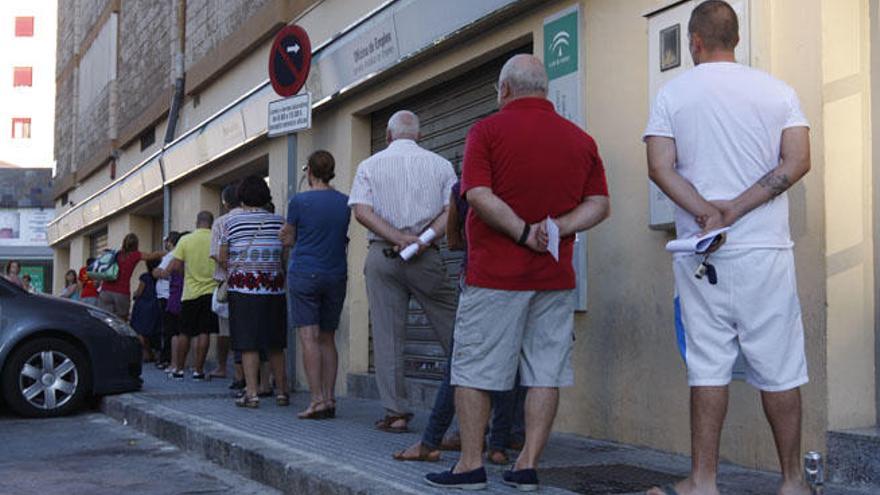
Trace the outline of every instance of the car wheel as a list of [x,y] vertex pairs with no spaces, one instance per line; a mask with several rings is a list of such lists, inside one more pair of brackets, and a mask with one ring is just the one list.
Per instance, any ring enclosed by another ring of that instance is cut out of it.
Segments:
[[13,411],[20,415],[28,417],[52,417],[65,415],[77,409],[90,392],[91,386],[91,372],[88,360],[82,351],[69,342],[55,338],[38,338],[19,347],[9,356],[2,379],[4,395],[7,403]]

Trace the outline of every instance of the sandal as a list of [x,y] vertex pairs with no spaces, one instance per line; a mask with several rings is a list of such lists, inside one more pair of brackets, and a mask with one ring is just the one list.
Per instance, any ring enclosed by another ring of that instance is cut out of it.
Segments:
[[407,449],[392,454],[392,459],[399,461],[430,462],[438,462],[441,458],[441,450],[430,449],[419,443],[419,452],[417,456],[408,455],[406,452]]
[[327,412],[328,418],[335,418],[336,416],[336,400],[334,399],[329,399],[325,401],[325,404],[329,404],[326,410]]
[[324,403],[321,401],[313,401],[306,410],[302,411],[297,414],[297,418],[305,420],[318,420],[325,419],[329,418],[329,409],[317,409],[315,407]]
[[259,398],[254,396],[249,396],[245,394],[238,398],[234,401],[235,405],[239,407],[251,408],[255,409],[259,407]]
[[[409,432],[408,425],[413,416],[412,412],[400,415],[394,415],[388,414],[383,418],[375,422],[375,427],[381,431],[392,433],[405,433]],[[402,427],[394,427],[392,424],[400,420],[405,421],[406,424]]]
[[275,396],[276,405],[281,407],[285,407],[290,405],[290,398],[288,394],[280,394]]

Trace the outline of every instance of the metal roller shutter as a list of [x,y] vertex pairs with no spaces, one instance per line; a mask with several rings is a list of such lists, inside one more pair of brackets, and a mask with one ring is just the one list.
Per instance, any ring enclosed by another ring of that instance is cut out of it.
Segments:
[[[503,63],[512,55],[518,53],[532,53],[532,46],[528,45],[499,57],[460,76],[375,112],[371,116],[371,150],[373,154],[386,148],[386,125],[391,115],[398,110],[407,109],[416,113],[420,119],[422,139],[420,145],[439,154],[449,160],[460,175],[466,135],[473,123],[497,111],[497,96],[494,86]],[[434,336],[429,321],[417,301],[411,296],[407,318],[406,341],[404,350],[405,372],[409,377],[441,379],[445,371],[447,356]],[[447,251],[444,238],[441,244],[441,251],[450,280],[458,281],[463,253]],[[370,368],[373,369],[372,332],[370,342]]]
[[89,236],[89,258],[96,258],[102,251],[107,250],[109,246],[107,229],[104,229]]

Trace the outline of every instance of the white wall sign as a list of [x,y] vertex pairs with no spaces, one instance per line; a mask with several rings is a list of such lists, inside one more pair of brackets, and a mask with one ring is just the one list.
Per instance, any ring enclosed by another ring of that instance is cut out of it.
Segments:
[[268,104],[268,137],[275,137],[311,128],[311,115],[312,111],[311,98],[309,93],[302,93],[289,98],[273,101]]
[[357,84],[420,51],[429,47],[470,24],[516,2],[518,0],[479,0],[448,2],[433,0],[399,0],[390,4],[356,27],[315,53],[306,85],[318,103],[339,91]]
[[54,218],[54,209],[23,208],[19,209],[0,209],[0,246],[28,247],[44,247],[48,245],[47,228],[48,223]]

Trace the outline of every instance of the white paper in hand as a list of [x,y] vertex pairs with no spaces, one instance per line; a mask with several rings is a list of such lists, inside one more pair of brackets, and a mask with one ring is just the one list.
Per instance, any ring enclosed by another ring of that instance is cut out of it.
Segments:
[[557,262],[559,261],[559,253],[560,235],[558,225],[549,217],[545,220],[545,224],[548,235],[548,250]]
[[707,250],[715,239],[729,230],[730,226],[720,229],[714,230],[701,236],[684,239],[677,239],[670,241],[666,244],[666,250],[670,252],[676,253],[680,252],[702,254]]
[[[400,252],[400,256],[403,260],[407,261],[413,257],[418,251],[420,247],[419,243],[412,243]],[[436,237],[436,233],[433,228],[429,228],[419,236],[420,243],[427,245],[432,242]]]

